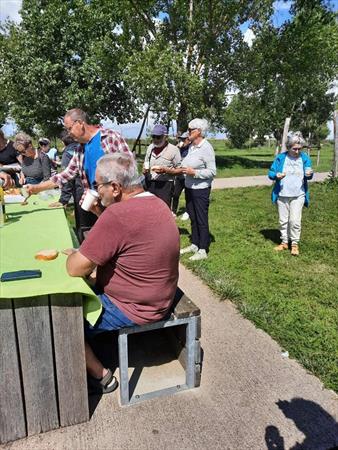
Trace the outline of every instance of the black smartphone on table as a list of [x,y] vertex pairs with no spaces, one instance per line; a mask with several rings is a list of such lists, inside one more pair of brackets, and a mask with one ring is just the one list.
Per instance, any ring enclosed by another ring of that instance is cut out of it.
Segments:
[[42,275],[41,270],[37,269],[38,270],[22,270],[2,273],[0,280],[2,282],[14,281],[28,279],[36,278],[40,278]]

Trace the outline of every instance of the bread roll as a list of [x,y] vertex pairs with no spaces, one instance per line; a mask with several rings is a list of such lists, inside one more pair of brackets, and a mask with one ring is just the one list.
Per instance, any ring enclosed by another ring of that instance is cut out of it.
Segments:
[[43,260],[47,261],[49,260],[53,260],[57,258],[59,252],[57,250],[53,249],[47,250],[49,249],[43,249],[45,250],[41,250],[35,254],[35,259],[39,260]]

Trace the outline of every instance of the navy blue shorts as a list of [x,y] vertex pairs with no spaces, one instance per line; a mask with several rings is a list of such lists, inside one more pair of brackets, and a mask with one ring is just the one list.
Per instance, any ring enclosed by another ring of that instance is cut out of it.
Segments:
[[101,302],[103,309],[101,314],[96,323],[92,326],[85,319],[85,333],[86,337],[92,337],[103,332],[116,330],[125,327],[133,326],[138,325],[132,321],[108,298],[106,294],[99,294],[98,296]]

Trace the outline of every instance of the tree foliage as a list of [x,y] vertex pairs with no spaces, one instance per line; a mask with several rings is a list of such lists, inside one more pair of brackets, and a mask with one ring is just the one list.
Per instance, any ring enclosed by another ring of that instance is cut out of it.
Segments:
[[320,128],[330,117],[333,111],[334,95],[326,93],[337,75],[338,63],[338,29],[335,14],[330,11],[324,1],[312,1],[295,1],[292,8],[293,18],[279,28],[275,28],[270,24],[257,31],[256,38],[251,49],[247,49],[246,57],[243,61],[242,76],[238,84],[242,94],[254,97],[256,108],[256,115],[260,117],[260,126],[264,124],[266,134],[272,132],[279,141],[281,137],[285,118],[291,116],[291,125],[293,129],[297,128],[306,133],[318,134]]
[[118,23],[114,7],[108,7],[108,2],[96,0],[90,2],[81,0],[24,0],[21,11],[22,21],[19,25],[11,24],[6,26],[5,33],[7,43],[2,59],[6,69],[3,75],[8,88],[8,96],[10,100],[9,111],[21,128],[27,131],[32,131],[34,127],[52,135],[58,132],[61,126],[60,119],[68,108],[79,107],[98,118],[103,117],[115,118],[121,122],[132,120],[137,110],[137,101],[123,85],[121,63],[125,49],[120,44],[115,28]]
[[[4,101],[0,108],[0,121],[9,113],[23,130],[30,131],[36,128],[50,135],[55,135],[61,127],[61,118],[66,110],[73,107],[81,107],[97,119],[107,117],[122,123],[136,120],[142,115],[144,105],[148,105],[164,120],[177,118],[179,129],[184,130],[192,117],[201,116],[208,118],[214,127],[220,129],[227,127],[239,139],[250,131],[261,136],[272,131],[278,139],[286,116],[292,115],[292,126],[313,133],[330,116],[332,98],[326,94],[329,85],[337,73],[338,37],[335,17],[323,0],[294,0],[291,20],[278,28],[272,25],[270,19],[273,9],[273,0],[139,0],[22,0],[21,24],[6,24],[0,34],[0,84]],[[244,41],[241,26],[248,22],[257,36],[250,48]],[[235,88],[241,93],[230,107],[228,93]],[[241,124],[242,118],[246,118],[247,127]]]

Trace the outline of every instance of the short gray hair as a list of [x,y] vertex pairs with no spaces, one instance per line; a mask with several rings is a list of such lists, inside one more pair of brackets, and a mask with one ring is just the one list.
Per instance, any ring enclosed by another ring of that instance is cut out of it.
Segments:
[[303,137],[301,132],[299,131],[295,132],[290,132],[287,138],[286,145],[287,149],[290,149],[294,144],[298,144],[302,146],[303,148],[306,144],[306,142]]
[[72,109],[67,111],[64,117],[64,118],[69,117],[75,122],[76,121],[82,121],[88,124],[89,124],[89,118],[87,113],[82,110],[78,108],[74,108]]
[[105,155],[98,160],[97,165],[97,171],[103,182],[108,182],[113,181],[117,182],[125,189],[131,188],[133,186],[140,185],[140,180],[138,174],[137,165],[134,157],[127,154],[119,153],[114,153]]
[[31,143],[32,145],[32,137],[27,134],[23,132],[19,132],[15,137],[14,142],[14,147],[17,151],[17,147],[24,146],[22,147],[27,148]]
[[188,125],[188,128],[193,129],[199,129],[201,130],[201,134],[204,136],[209,127],[208,122],[206,119],[194,118],[196,119],[191,120]]

